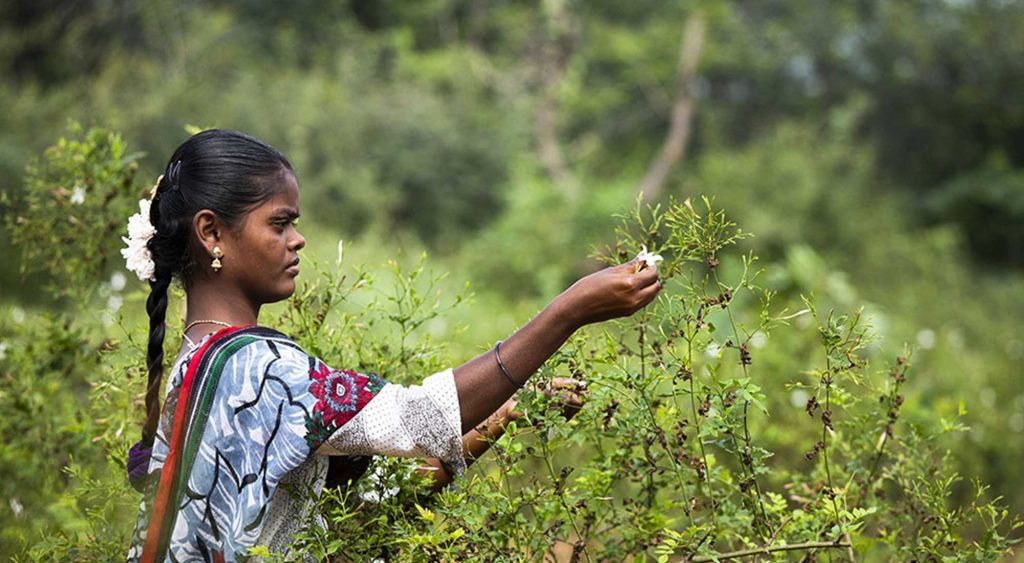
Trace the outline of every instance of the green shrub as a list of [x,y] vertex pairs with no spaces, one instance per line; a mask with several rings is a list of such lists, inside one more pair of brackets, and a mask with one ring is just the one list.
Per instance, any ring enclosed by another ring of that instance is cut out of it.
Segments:
[[[806,298],[772,293],[761,285],[779,269],[737,251],[735,243],[748,236],[706,199],[627,213],[613,243],[598,257],[609,263],[631,258],[642,245],[666,256],[660,267],[667,289],[651,307],[629,319],[587,328],[576,334],[540,371],[520,397],[525,415],[455,487],[431,496],[406,462],[382,460],[352,488],[323,495],[317,505],[328,529],[310,526],[295,539],[302,550],[333,559],[432,559],[537,560],[548,554],[581,560],[622,560],[629,556],[704,561],[742,557],[856,553],[872,559],[993,560],[1009,552],[1019,521],[980,482],[961,478],[949,437],[965,430],[963,400],[920,402],[906,390],[914,375],[909,351],[890,352],[876,340],[863,310],[833,311],[834,294]],[[68,298],[64,314],[25,312],[3,315],[0,363],[0,461],[8,503],[0,508],[0,550],[28,560],[106,560],[123,556],[139,499],[123,475],[124,454],[142,418],[142,291],[106,280],[105,260],[119,245],[106,225],[123,220],[140,188],[133,183],[134,165],[108,131],[72,131],[82,138],[62,141],[47,154],[49,166],[26,185],[26,220],[7,221],[15,240],[62,241],[62,260],[44,261],[58,297]],[[331,364],[379,372],[393,381],[410,383],[451,362],[444,340],[460,330],[432,326],[464,301],[461,294],[444,296],[442,279],[424,265],[392,261],[378,271],[348,267],[340,258],[334,264],[321,260],[290,301],[269,311],[263,322],[282,329]],[[80,218],[81,236],[66,237],[64,195],[50,188],[79,177],[96,179],[91,188],[119,203]],[[555,375],[580,378],[588,382],[588,405],[568,423],[541,390]],[[789,257],[813,270],[813,256]],[[180,320],[170,318],[168,332],[180,329]],[[120,299],[133,305],[116,313]]]

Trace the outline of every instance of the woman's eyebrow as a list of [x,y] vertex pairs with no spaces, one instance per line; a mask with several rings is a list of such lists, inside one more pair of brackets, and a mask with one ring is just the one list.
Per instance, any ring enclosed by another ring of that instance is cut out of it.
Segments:
[[295,219],[300,217],[300,212],[296,209],[288,207],[283,207],[275,210],[272,214],[272,216],[277,217],[286,217],[291,219]]

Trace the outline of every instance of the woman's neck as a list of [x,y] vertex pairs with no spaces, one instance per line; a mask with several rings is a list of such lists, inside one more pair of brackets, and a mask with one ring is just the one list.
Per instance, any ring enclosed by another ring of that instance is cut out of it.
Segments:
[[[187,293],[186,325],[202,320],[213,321],[235,326],[243,326],[257,324],[260,307],[239,295],[224,291],[209,284],[195,284]],[[210,332],[212,326],[204,324],[196,327],[196,332]]]

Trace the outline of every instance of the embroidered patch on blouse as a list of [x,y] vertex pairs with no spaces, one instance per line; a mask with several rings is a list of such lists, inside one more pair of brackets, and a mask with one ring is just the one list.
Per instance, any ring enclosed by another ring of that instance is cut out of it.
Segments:
[[310,392],[316,399],[312,414],[306,418],[307,442],[311,450],[316,450],[339,428],[347,422],[373,398],[387,383],[375,374],[364,375],[348,370],[332,370],[322,362],[317,362],[316,367],[310,371],[311,382]]

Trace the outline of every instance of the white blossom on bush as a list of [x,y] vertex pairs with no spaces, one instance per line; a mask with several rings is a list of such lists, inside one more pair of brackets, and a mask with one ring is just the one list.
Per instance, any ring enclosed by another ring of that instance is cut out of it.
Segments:
[[120,272],[116,272],[112,274],[110,281],[110,285],[112,290],[118,292],[124,289],[126,285],[127,280],[124,274]]
[[76,185],[73,189],[72,193],[69,199],[70,203],[77,205],[80,205],[84,203],[85,191],[83,187]]

